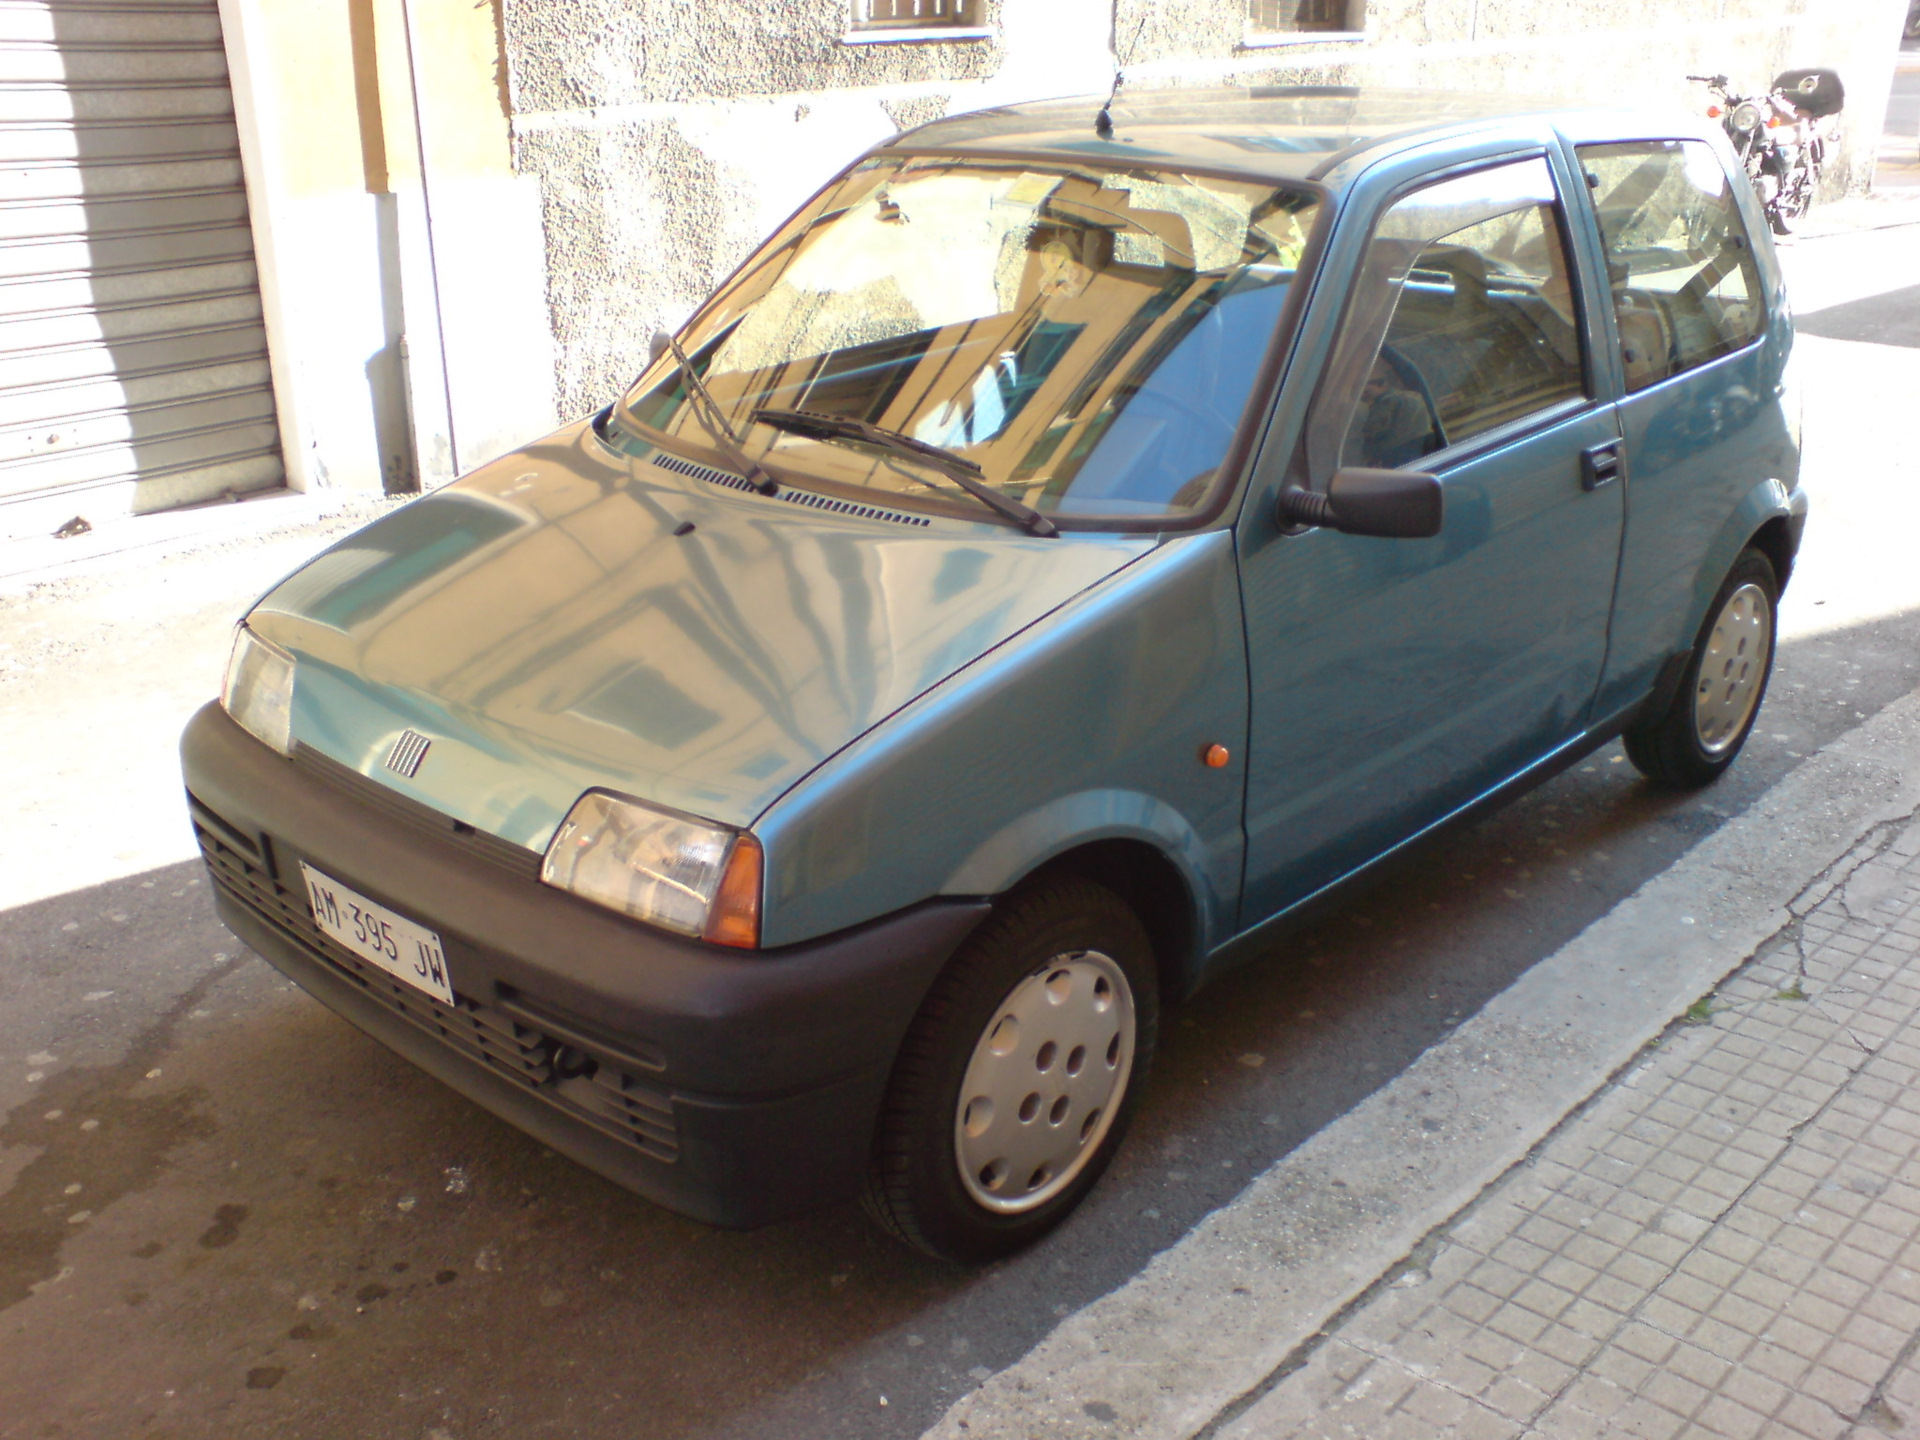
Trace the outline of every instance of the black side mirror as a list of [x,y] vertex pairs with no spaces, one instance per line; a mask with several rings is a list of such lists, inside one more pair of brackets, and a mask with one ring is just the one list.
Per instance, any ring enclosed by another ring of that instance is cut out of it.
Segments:
[[1311,526],[1335,529],[1348,534],[1389,538],[1427,538],[1439,534],[1443,520],[1443,490],[1436,476],[1427,472],[1344,467],[1335,472],[1324,494],[1300,488],[1283,489],[1278,500],[1279,517],[1283,527]]

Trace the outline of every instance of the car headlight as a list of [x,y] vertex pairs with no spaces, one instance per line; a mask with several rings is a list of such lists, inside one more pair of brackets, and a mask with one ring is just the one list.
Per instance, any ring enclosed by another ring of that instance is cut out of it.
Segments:
[[642,921],[685,935],[740,948],[758,947],[762,850],[752,835],[658,809],[597,789],[582,796],[556,831],[544,857],[541,878],[546,883]]
[[1750,132],[1759,129],[1763,122],[1763,116],[1759,106],[1751,101],[1744,101],[1734,107],[1729,117],[1732,127],[1743,132]]
[[220,698],[224,709],[238,725],[283,755],[291,755],[291,716],[294,668],[292,655],[255,634],[243,622],[237,628]]

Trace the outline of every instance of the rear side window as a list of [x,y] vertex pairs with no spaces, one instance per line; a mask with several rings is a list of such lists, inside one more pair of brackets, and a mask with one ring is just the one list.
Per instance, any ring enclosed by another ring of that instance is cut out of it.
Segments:
[[1711,147],[1699,141],[1667,141],[1581,147],[1578,153],[1589,176],[1604,241],[1627,387],[1632,392],[1741,348],[1759,334],[1763,324],[1762,290],[1752,245],[1738,212],[1731,181]]
[[1584,362],[1558,199],[1550,170],[1541,158],[1471,172],[1415,191],[1395,203],[1381,218],[1369,246],[1309,428],[1310,469],[1322,481],[1339,465],[1394,468],[1587,392]]

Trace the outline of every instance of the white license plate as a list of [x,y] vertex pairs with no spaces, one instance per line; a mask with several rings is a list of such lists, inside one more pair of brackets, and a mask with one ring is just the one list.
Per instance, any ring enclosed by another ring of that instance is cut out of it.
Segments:
[[315,921],[324,932],[355,954],[450,1006],[455,1002],[439,935],[372,901],[302,862],[302,868]]

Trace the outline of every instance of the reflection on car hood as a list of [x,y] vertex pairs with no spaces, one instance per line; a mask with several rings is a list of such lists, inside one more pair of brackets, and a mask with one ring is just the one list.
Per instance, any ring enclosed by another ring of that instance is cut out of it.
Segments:
[[[1150,548],[1150,538],[1081,535],[1042,541],[1002,527],[903,516],[904,522],[827,512],[812,493],[791,488],[775,499],[732,493],[642,459],[613,459],[578,425],[380,519],[290,576],[263,599],[248,623],[298,657],[293,735],[301,743],[481,830],[539,849],[581,791],[596,785],[735,825],[745,825],[821,761],[911,699]],[[397,738],[410,727],[432,743],[415,776],[406,779],[384,765]]]

